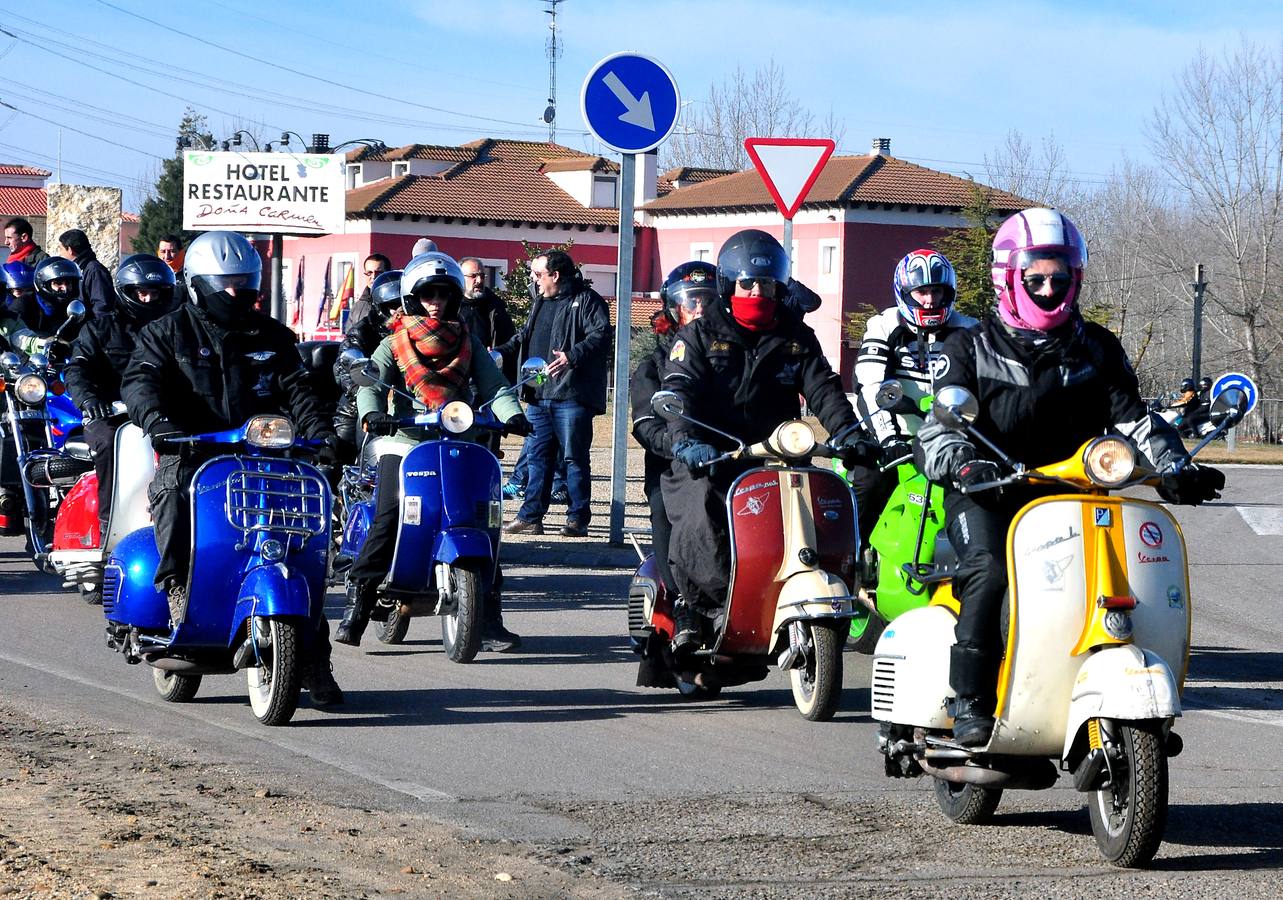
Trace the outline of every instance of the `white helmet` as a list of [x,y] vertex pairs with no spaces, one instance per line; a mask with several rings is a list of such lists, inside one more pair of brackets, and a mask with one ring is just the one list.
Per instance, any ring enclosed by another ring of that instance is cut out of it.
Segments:
[[401,278],[402,309],[409,316],[423,316],[424,309],[418,294],[429,287],[445,287],[447,296],[446,319],[457,319],[457,313],[463,294],[464,278],[459,264],[450,256],[441,252],[427,252],[414,257],[404,269]]
[[261,282],[262,259],[252,243],[239,233],[230,231],[210,231],[198,236],[187,248],[184,261],[184,272],[192,301],[205,308],[210,295],[225,292],[247,308],[256,300]]

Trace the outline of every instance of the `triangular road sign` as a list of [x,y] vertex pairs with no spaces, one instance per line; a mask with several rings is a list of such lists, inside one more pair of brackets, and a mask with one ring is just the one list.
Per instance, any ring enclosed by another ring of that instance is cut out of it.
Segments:
[[744,143],[747,152],[782,215],[791,221],[835,149],[834,141],[826,139],[788,138],[747,138]]

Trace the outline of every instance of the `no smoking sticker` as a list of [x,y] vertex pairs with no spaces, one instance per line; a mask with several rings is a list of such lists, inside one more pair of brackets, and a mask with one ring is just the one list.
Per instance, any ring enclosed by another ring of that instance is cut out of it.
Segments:
[[1160,526],[1156,523],[1148,520],[1139,527],[1139,537],[1146,546],[1153,548],[1158,548],[1162,546],[1163,542],[1163,534]]

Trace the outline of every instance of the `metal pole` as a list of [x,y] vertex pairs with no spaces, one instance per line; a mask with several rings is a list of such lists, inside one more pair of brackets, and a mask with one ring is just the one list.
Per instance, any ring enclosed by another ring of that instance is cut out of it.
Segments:
[[632,275],[634,251],[634,233],[633,224],[636,156],[625,152],[622,156],[616,315],[612,462],[610,528],[610,544],[622,546],[625,511],[628,443],[630,414],[629,397]]
[[783,245],[790,262],[789,268],[790,278],[792,274],[792,267],[794,263],[793,256],[793,220],[790,218],[785,220],[784,230]]
[[272,317],[283,323],[287,322],[287,314],[285,304],[283,277],[283,238],[281,234],[272,234],[270,242],[271,253],[270,274],[271,280],[270,305]]
[[1195,265],[1195,281],[1190,284],[1194,291],[1194,311],[1192,341],[1192,377],[1196,383],[1201,377],[1201,346],[1202,318],[1204,299],[1204,292],[1207,285],[1203,278],[1204,272],[1204,265],[1200,263]]

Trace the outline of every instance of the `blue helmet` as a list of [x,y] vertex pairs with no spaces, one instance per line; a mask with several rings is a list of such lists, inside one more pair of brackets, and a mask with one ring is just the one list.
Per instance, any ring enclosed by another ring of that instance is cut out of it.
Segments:
[[[15,315],[20,314],[23,310],[23,302],[25,298],[34,294],[34,277],[32,269],[20,261],[4,263],[2,268],[5,287],[3,296],[0,300],[0,308]],[[20,292],[20,296],[13,296],[15,291]]]

